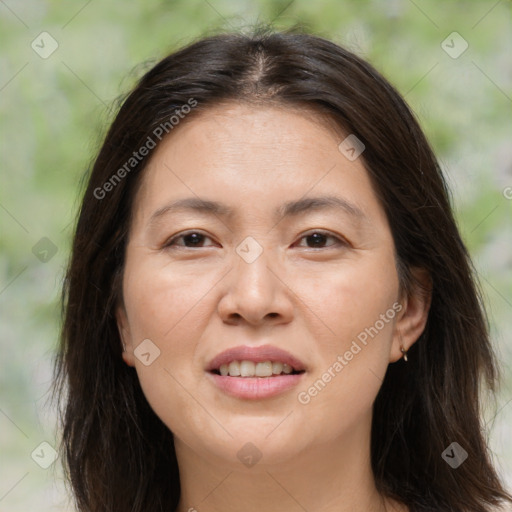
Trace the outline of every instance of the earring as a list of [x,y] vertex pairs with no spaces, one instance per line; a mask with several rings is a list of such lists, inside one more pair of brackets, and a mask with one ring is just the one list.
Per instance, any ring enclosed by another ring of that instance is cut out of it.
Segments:
[[408,361],[407,354],[408,350],[404,349],[404,348],[402,345],[400,349],[403,354],[403,358],[406,363]]

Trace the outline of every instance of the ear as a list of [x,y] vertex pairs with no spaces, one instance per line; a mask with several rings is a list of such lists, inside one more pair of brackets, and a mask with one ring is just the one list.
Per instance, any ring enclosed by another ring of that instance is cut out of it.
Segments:
[[118,329],[121,341],[123,348],[122,357],[125,363],[129,366],[135,367],[134,360],[132,338],[130,332],[128,320],[125,308],[121,305],[116,308],[115,315]]
[[431,303],[432,293],[432,281],[430,276],[427,271],[423,269],[416,268],[411,270],[412,276],[412,288],[409,294],[402,298],[401,303],[403,307],[397,316],[390,356],[390,362],[395,362],[403,357],[402,347],[407,351],[417,340],[423,332],[427,321]]

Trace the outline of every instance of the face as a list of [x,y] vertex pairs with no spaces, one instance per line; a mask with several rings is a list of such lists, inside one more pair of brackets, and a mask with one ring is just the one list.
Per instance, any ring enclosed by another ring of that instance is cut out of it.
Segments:
[[198,454],[224,464],[240,464],[240,449],[250,441],[265,457],[266,462],[287,461],[321,443],[348,441],[371,420],[371,408],[389,363],[401,358],[400,344],[411,345],[424,326],[415,316],[414,302],[400,294],[391,231],[360,157],[351,161],[337,147],[345,137],[328,124],[311,120],[314,114],[278,108],[231,104],[215,107],[178,126],[155,150],[135,199],[123,280],[123,304],[116,313],[125,350],[122,358],[137,371],[143,391],[154,411],[174,434],[177,445],[182,443]]

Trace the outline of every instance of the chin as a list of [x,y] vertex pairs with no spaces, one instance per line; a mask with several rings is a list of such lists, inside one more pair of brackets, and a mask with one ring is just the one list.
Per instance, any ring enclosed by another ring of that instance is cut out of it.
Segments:
[[[285,415],[277,421],[266,419],[252,421],[245,419],[237,426],[236,422],[232,422],[226,427],[233,437],[225,436],[209,439],[205,448],[211,455],[221,460],[232,469],[243,470],[245,465],[248,469],[260,468],[292,462],[309,444],[300,429],[296,430],[293,425],[285,425],[289,418],[279,425]],[[204,445],[204,439],[200,443]]]

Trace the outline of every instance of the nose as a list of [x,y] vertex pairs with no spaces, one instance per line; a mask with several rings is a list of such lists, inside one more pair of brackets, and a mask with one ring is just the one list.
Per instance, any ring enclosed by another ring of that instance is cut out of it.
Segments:
[[228,324],[237,325],[244,322],[253,326],[259,326],[269,323],[276,325],[290,322],[293,316],[293,293],[283,279],[283,272],[278,271],[280,267],[275,259],[269,258],[271,250],[264,250],[256,260],[249,263],[236,254],[234,260],[234,268],[226,275],[225,291],[218,305],[218,312],[223,321]]

